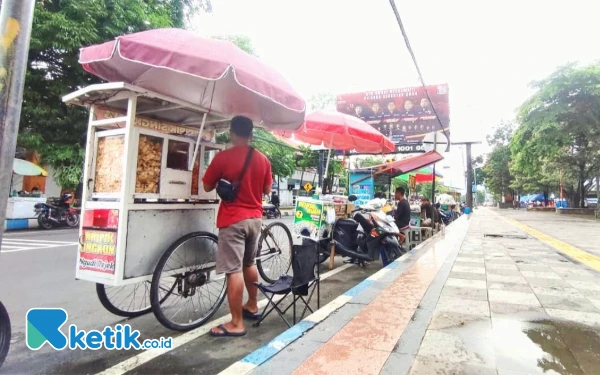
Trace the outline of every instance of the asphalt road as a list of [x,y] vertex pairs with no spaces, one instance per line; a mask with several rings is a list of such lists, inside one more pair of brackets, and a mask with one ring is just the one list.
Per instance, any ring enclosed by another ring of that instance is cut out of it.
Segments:
[[[0,374],[94,374],[108,369],[112,373],[150,374],[185,373],[215,374],[271,340],[287,328],[284,322],[274,313],[258,328],[247,326],[249,332],[246,337],[233,339],[212,338],[205,332],[215,324],[208,323],[183,337],[178,333],[166,329],[157,321],[152,313],[127,321],[106,311],[97,299],[94,283],[74,280],[78,232],[74,230],[9,232],[5,234],[0,257],[0,298],[10,313],[13,332],[11,350]],[[25,344],[25,317],[27,310],[35,307],[54,307],[66,309],[69,315],[67,324],[76,324],[79,329],[102,329],[106,326],[126,322],[141,332],[143,338],[178,337],[180,345],[170,352],[154,357],[143,363],[131,359],[143,352],[135,351],[100,350],[96,351],[69,350],[55,351],[47,345],[37,351],[30,351]],[[343,264],[339,256],[334,271],[328,274],[325,267],[322,271],[326,278],[321,284],[321,306],[326,304],[370,275],[380,269],[380,263],[375,263],[365,269]],[[229,313],[225,302],[212,320],[218,319]],[[284,222],[291,226],[291,218],[283,218]],[[130,360],[118,367],[121,362]]]

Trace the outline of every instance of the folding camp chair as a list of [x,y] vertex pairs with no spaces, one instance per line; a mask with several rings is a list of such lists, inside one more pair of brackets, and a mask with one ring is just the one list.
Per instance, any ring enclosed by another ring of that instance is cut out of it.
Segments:
[[[292,250],[292,266],[293,276],[287,275],[282,275],[273,285],[267,285],[260,283],[256,283],[257,287],[267,298],[268,302],[263,311],[260,318],[254,325],[258,326],[274,309],[290,328],[292,326],[285,317],[285,313],[293,306],[293,324],[296,325],[296,305],[299,300],[305,305],[301,315],[300,320],[302,320],[307,310],[314,314],[314,312],[309,305],[316,288],[317,294],[317,309],[320,309],[320,276],[318,260],[318,243],[313,240],[304,238],[302,245],[293,245]],[[292,297],[292,303],[283,310],[279,307],[291,293]],[[274,301],[275,295],[282,295],[281,299]]]

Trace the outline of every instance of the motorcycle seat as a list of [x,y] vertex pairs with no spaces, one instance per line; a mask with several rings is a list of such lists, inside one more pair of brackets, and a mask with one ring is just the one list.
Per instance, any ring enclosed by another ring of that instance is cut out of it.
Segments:
[[273,209],[276,207],[272,204],[264,204],[263,202],[262,207],[264,209]]

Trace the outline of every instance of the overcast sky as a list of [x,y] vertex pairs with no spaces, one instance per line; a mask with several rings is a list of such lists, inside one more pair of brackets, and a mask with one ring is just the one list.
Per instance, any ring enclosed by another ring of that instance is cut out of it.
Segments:
[[[451,141],[480,140],[501,120],[514,118],[514,109],[532,93],[527,84],[533,80],[544,78],[557,67],[571,61],[587,63],[600,59],[598,44],[600,36],[600,1],[583,0],[567,2],[555,0],[506,0],[502,2],[467,0],[395,1],[427,84],[448,83],[450,88]],[[388,0],[213,0],[214,14],[196,16],[192,27],[203,35],[228,34],[242,34],[250,37],[259,56],[286,76],[305,99],[316,93],[327,91],[337,94],[419,85],[418,77],[403,40]],[[464,150],[454,146],[445,163],[451,167],[444,170],[446,184],[464,188]],[[474,150],[475,154],[487,151],[482,145]]]

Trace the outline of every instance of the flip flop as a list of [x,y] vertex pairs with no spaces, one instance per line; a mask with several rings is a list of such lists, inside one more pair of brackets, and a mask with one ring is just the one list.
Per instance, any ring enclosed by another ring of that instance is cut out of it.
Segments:
[[248,310],[244,308],[243,307],[242,313],[243,311],[243,317],[244,317],[250,320],[258,320],[261,318],[261,314],[259,312],[255,313],[253,313]]
[[211,337],[238,337],[245,336],[247,332],[245,331],[237,333],[238,332],[230,332],[225,328],[223,324],[216,326],[223,332],[218,333],[215,332],[211,329],[209,333]]

